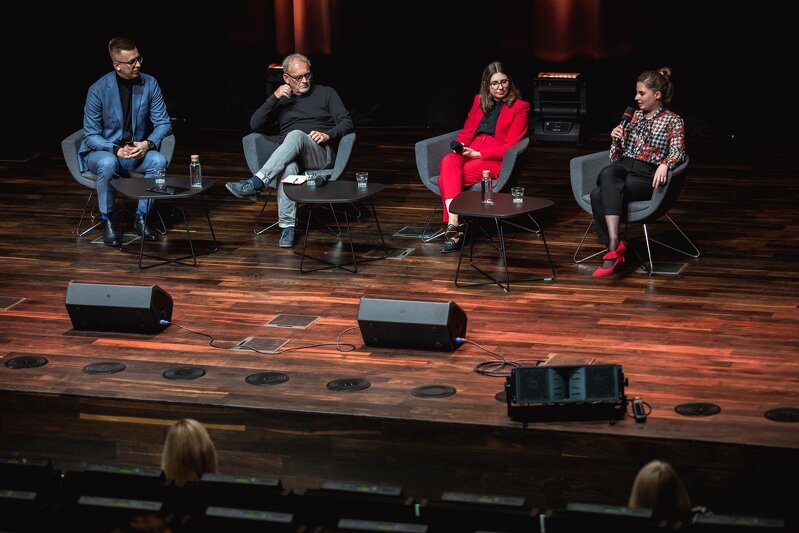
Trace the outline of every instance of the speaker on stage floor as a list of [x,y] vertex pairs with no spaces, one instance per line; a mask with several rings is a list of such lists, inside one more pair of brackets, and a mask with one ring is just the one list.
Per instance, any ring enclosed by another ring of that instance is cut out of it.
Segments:
[[156,285],[141,286],[70,282],[67,291],[65,304],[75,330],[106,331],[140,333],[158,333],[167,327],[161,324],[161,320],[171,321],[173,303],[170,295]]
[[358,321],[364,343],[369,346],[452,351],[463,343],[455,339],[465,336],[467,321],[466,313],[454,302],[434,302],[361,297],[358,315]]
[[599,365],[574,365],[552,366],[547,365],[514,367],[506,378],[505,390],[509,416],[513,419],[525,422],[534,421],[623,419],[626,413],[627,398],[624,392],[627,381],[620,365],[610,364]]

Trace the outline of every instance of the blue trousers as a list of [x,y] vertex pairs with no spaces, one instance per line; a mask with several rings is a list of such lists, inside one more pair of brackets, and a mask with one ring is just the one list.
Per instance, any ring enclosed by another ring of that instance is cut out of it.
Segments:
[[[110,181],[124,176],[128,176],[128,172],[133,171],[145,175],[145,177],[154,179],[154,174],[157,169],[166,169],[167,161],[164,155],[155,150],[148,150],[143,158],[137,159],[125,159],[117,157],[114,153],[103,151],[93,151],[87,155],[87,163],[89,170],[97,175],[97,181],[96,185],[99,210],[106,215],[113,212],[115,196],[113,189],[110,185]],[[149,200],[140,200],[137,209],[145,213],[149,212]]]

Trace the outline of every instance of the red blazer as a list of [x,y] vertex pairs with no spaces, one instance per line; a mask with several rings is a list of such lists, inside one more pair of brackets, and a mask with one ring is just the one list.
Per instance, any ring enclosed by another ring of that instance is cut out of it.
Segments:
[[[518,98],[510,107],[506,105],[501,109],[497,122],[495,133],[492,139],[496,142],[489,142],[480,148],[481,159],[501,161],[506,150],[522,139],[528,132],[530,104]],[[463,128],[457,136],[457,140],[466,146],[470,146],[475,139],[478,126],[484,115],[480,105],[480,94],[475,97]]]

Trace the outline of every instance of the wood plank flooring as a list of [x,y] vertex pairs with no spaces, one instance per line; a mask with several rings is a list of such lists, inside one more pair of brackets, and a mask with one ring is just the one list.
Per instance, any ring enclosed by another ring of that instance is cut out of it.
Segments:
[[[417,495],[446,490],[522,494],[544,508],[575,500],[623,504],[637,468],[655,456],[674,462],[689,483],[695,502],[718,510],[795,517],[792,499],[775,487],[796,481],[799,437],[796,415],[799,405],[799,295],[797,187],[790,146],[766,139],[741,143],[689,138],[692,164],[686,186],[671,215],[703,252],[699,259],[687,259],[655,246],[656,260],[686,264],[678,276],[638,274],[635,255],[620,275],[598,280],[590,276],[597,263],[574,265],[571,257],[589,220],[572,198],[568,170],[569,158],[606,148],[605,138],[593,138],[582,144],[532,144],[521,180],[527,195],[550,198],[555,206],[536,218],[544,230],[558,276],[553,281],[512,285],[509,294],[494,286],[459,288],[452,283],[458,254],[440,255],[440,243],[393,235],[405,227],[423,228],[437,198],[419,182],[412,144],[439,131],[359,128],[356,149],[344,179],[353,180],[355,170],[366,170],[387,189],[373,199],[389,247],[412,250],[408,257],[363,263],[354,274],[335,269],[300,275],[298,255],[277,245],[277,230],[255,237],[252,227],[263,203],[247,203],[230,196],[220,182],[248,176],[239,140],[246,131],[182,126],[171,171],[187,175],[189,154],[200,153],[205,175],[221,180],[207,198],[220,251],[199,257],[196,269],[173,264],[140,271],[134,255],[91,242],[99,231],[79,239],[73,232],[88,192],[70,177],[57,146],[45,146],[29,163],[0,163],[0,304],[0,427],[0,453],[51,458],[68,468],[96,461],[157,466],[166,424],[178,416],[194,416],[210,426],[223,471],[277,476],[289,486],[310,487],[330,478],[399,484]],[[641,397],[651,409],[648,420],[532,422],[526,429],[508,416],[507,405],[497,399],[513,363],[533,364],[539,359],[551,364],[619,364],[628,380],[626,395]],[[467,315],[466,343],[454,352],[365,347],[356,322],[361,296],[435,302],[454,301]],[[173,325],[158,335],[74,331],[64,304],[69,281],[160,286],[174,299]],[[519,232],[509,234],[508,249],[513,273],[547,271],[541,239]],[[161,203],[170,232],[151,249],[166,255],[186,250],[175,210]],[[248,337],[288,340],[279,355],[227,349]],[[364,215],[352,225],[358,253],[368,253],[374,240],[374,217],[362,206]],[[198,203],[186,202],[195,247],[209,247],[210,239]],[[306,329],[273,328],[265,325],[282,314],[319,317]],[[688,417],[675,412],[676,405],[707,402],[722,408],[717,415]],[[163,371],[182,366],[201,366],[207,373],[196,380],[166,381]],[[252,386],[244,378],[257,372],[283,372],[290,378],[285,384]],[[125,372],[102,376],[83,373],[84,366],[103,361],[124,362]],[[457,394],[444,398],[418,398],[411,391],[422,385],[452,386]],[[344,246],[317,228],[315,251],[334,257]],[[19,356],[43,356],[50,362],[41,368],[10,369],[5,363]],[[327,389],[330,380],[368,379],[367,390],[342,392]],[[666,222],[650,225],[651,236],[671,242],[675,235]],[[481,362],[498,361],[498,377],[474,372]],[[793,422],[768,421],[765,412],[783,407]],[[497,266],[495,249],[480,247],[481,261]],[[641,228],[631,225],[627,241],[641,248]]]

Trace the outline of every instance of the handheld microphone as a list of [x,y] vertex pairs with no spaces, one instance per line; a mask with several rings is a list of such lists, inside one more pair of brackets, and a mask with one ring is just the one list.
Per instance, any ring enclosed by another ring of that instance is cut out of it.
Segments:
[[463,144],[457,141],[452,141],[450,144],[451,149],[456,152],[458,153],[462,153],[464,148]]
[[321,186],[325,184],[326,180],[325,176],[319,175],[319,171],[316,171],[309,179],[308,177],[308,181],[313,183],[316,187]]
[[631,121],[633,117],[635,111],[634,107],[628,106],[625,110],[622,116],[621,120],[621,124],[622,128],[626,128],[626,127]]

